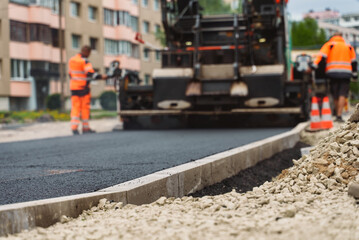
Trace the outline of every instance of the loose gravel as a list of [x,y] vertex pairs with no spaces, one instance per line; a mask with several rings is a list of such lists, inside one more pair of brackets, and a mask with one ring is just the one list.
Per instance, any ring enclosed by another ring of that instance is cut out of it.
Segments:
[[203,197],[208,195],[212,196],[216,195],[223,194],[230,192],[234,189],[236,192],[243,193],[250,191],[255,187],[257,187],[261,185],[267,181],[271,181],[275,177],[279,175],[283,170],[293,166],[293,162],[292,159],[299,159],[301,156],[301,149],[310,146],[304,143],[298,142],[293,148],[285,150],[281,152],[276,154],[270,158],[264,160],[258,163],[254,166],[247,169],[241,171],[235,176],[226,179],[221,182],[205,188],[190,195],[196,197]]
[[7,239],[359,239],[359,209],[355,199],[347,195],[349,183],[359,181],[359,123],[348,121],[319,142],[317,146],[311,150],[309,155],[293,161],[294,166],[285,170],[271,182],[267,182],[245,193],[239,193],[234,191],[221,195],[196,198],[191,196],[176,199],[162,197],[154,203],[140,206],[128,205],[124,206],[120,203],[111,203],[102,198],[98,206],[86,211],[78,218],[74,219],[62,218],[62,222],[47,229],[38,228],[34,230],[11,236]]

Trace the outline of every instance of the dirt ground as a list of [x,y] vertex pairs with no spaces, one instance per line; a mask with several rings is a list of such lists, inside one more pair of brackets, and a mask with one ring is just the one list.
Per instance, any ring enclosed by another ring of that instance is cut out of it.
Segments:
[[310,145],[300,142],[299,141],[294,148],[288,149],[276,154],[272,157],[264,160],[252,167],[242,171],[237,175],[230,178],[226,179],[221,182],[205,188],[191,195],[191,196],[196,197],[213,196],[228,193],[234,190],[239,193],[243,193],[249,191],[251,191],[254,187],[258,187],[267,181],[271,181],[275,177],[279,175],[283,170],[293,166],[293,162],[292,159],[299,159],[301,155],[300,149],[310,146]]

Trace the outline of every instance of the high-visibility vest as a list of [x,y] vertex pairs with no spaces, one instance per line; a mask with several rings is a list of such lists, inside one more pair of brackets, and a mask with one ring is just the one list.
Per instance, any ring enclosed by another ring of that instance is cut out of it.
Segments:
[[314,62],[314,66],[318,66],[323,57],[326,59],[326,73],[329,77],[334,76],[346,78],[351,78],[353,69],[352,65],[356,60],[356,55],[353,47],[345,42],[345,40],[340,36],[333,36],[328,42],[324,44],[320,51],[320,53]]
[[90,62],[80,54],[77,54],[69,60],[69,65],[70,85],[70,89],[73,90],[82,90],[88,88],[89,86],[90,80],[94,77],[92,77],[95,72]]

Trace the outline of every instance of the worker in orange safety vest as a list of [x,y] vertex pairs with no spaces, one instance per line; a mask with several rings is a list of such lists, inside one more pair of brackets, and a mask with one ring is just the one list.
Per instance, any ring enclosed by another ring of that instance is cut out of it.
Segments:
[[90,109],[91,98],[90,91],[90,80],[104,80],[108,78],[108,76],[97,73],[94,70],[91,63],[87,60],[91,53],[91,46],[83,46],[80,53],[71,58],[69,61],[70,88],[71,92],[71,102],[72,106],[71,111],[71,128],[74,135],[79,135],[78,127],[80,123],[80,118],[81,116],[83,130],[83,134],[96,132],[89,127]]
[[353,47],[345,42],[343,38],[341,33],[337,32],[328,42],[323,45],[318,56],[312,65],[312,68],[317,69],[320,62],[325,60],[326,66],[325,72],[327,76],[330,80],[330,91],[334,100],[335,109],[336,117],[335,121],[339,122],[343,122],[342,114],[345,104],[346,99],[349,93],[350,81],[351,78],[357,79],[357,63],[355,51]]

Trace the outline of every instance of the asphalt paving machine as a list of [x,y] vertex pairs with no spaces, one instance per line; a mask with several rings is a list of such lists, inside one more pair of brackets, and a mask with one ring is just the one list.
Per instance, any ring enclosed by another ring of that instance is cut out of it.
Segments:
[[119,98],[120,104],[119,114],[124,124],[124,128],[172,128],[180,126],[190,126],[196,122],[201,126],[211,120],[216,121],[226,119],[230,122],[237,122],[254,114],[290,114],[303,118],[307,117],[309,110],[309,96],[308,92],[310,79],[305,77],[304,71],[298,70],[302,74],[296,74],[297,78],[293,80],[290,59],[290,37],[288,21],[286,11],[287,0],[244,0],[241,13],[222,15],[204,15],[198,0],[161,0],[163,28],[165,32],[167,47],[162,50],[162,67],[152,72],[153,85],[143,85],[136,74],[131,73],[122,78],[118,83]]

